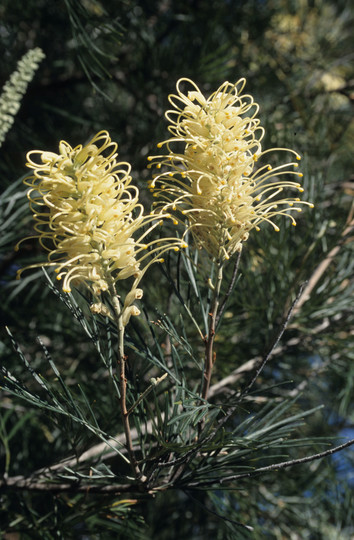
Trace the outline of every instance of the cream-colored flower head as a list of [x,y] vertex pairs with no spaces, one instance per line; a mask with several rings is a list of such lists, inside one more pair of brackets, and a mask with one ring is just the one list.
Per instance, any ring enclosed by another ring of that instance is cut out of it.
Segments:
[[[273,168],[268,163],[256,167],[256,162],[271,150],[262,151],[261,141],[265,132],[256,116],[259,108],[250,95],[242,95],[246,79],[241,79],[235,84],[226,82],[206,99],[196,85],[190,79],[180,79],[177,84],[177,95],[169,95],[169,101],[175,109],[167,111],[166,116],[170,123],[168,128],[173,137],[157,145],[167,147],[168,155],[149,157],[150,166],[155,165],[157,172],[148,186],[158,200],[154,203],[155,213],[168,211],[174,214],[176,223],[186,218],[198,246],[205,249],[212,257],[221,260],[227,259],[242,247],[242,243],[247,240],[250,229],[259,229],[259,225],[265,221],[271,223],[275,230],[279,230],[273,219],[277,215],[285,215],[297,224],[289,211],[301,211],[299,204],[312,205],[297,198],[278,198],[284,188],[291,188],[302,193],[303,189],[297,181],[278,179],[284,175],[299,178],[303,175],[296,171],[300,157],[296,152],[286,149],[272,149],[289,152],[296,160]],[[185,93],[180,89],[185,83],[192,89]]]
[[[162,252],[172,248],[178,250],[182,242],[174,239],[155,240],[146,245],[145,237],[158,223],[155,216],[144,216],[143,207],[138,201],[138,189],[131,185],[130,164],[117,161],[117,144],[112,142],[107,131],[101,131],[85,146],[80,145],[73,148],[64,140],[59,143],[59,153],[36,151],[29,152],[27,165],[35,172],[24,182],[31,187],[28,194],[35,221],[35,230],[40,243],[49,253],[47,265],[55,267],[58,280],[63,280],[63,292],[70,292],[72,284],[86,283],[96,297],[119,280],[134,277],[133,290],[138,291],[133,298],[141,298],[143,292],[136,287],[150,263],[160,259]],[[142,228],[146,224],[150,225],[144,232]]]

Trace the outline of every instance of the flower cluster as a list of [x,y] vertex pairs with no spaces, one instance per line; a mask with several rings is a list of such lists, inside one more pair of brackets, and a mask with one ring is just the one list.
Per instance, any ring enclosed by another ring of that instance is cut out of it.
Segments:
[[[258,229],[261,222],[269,222],[275,230],[279,230],[272,220],[277,215],[285,215],[297,224],[288,210],[300,212],[299,204],[313,205],[296,198],[277,198],[284,188],[291,188],[300,192],[304,191],[297,181],[278,179],[282,175],[302,177],[296,170],[300,156],[292,150],[276,148],[293,154],[295,161],[273,168],[268,163],[256,169],[255,163],[271,150],[262,151],[261,141],[265,132],[256,116],[259,108],[250,95],[242,95],[246,79],[241,79],[235,84],[226,82],[208,98],[204,97],[197,86],[190,79],[180,79],[177,84],[177,95],[169,95],[169,101],[175,109],[167,111],[166,116],[170,123],[169,128],[172,137],[157,146],[167,145],[168,155],[151,156],[147,159],[158,169],[148,187],[158,199],[154,204],[154,213],[170,211],[175,217],[175,223],[186,219],[198,247],[203,248],[214,258],[221,260],[229,259],[231,255],[242,248],[242,243],[247,240],[250,229]],[[187,83],[193,88],[186,94],[182,92],[181,85]]]
[[[97,298],[104,291],[114,288],[116,281],[134,277],[133,286],[124,303],[125,313],[138,314],[131,303],[142,296],[142,290],[136,287],[150,263],[161,259],[161,254],[168,249],[178,250],[183,244],[180,240],[167,238],[145,243],[145,237],[159,222],[155,216],[144,215],[143,207],[138,201],[138,189],[131,185],[130,164],[117,161],[117,144],[112,142],[107,131],[101,131],[85,146],[80,145],[74,148],[64,141],[59,143],[59,154],[34,150],[27,155],[28,165],[35,173],[24,181],[31,187],[28,194],[35,221],[35,236],[43,247],[49,251],[47,266],[54,266],[58,281],[63,279],[63,292],[70,292],[72,284],[85,283]],[[149,224],[144,232],[141,228]]]
[[32,80],[41,61],[45,56],[43,52],[40,48],[35,48],[28,51],[21,59],[18,63],[16,71],[12,73],[11,77],[4,85],[0,98],[0,147],[13,123],[15,116],[20,108],[21,102],[29,84]]

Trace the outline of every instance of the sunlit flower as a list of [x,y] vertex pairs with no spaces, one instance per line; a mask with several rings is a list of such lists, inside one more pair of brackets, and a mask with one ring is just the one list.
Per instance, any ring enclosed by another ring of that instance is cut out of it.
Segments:
[[[213,257],[220,260],[228,259],[233,253],[240,250],[251,229],[259,230],[259,225],[265,221],[271,224],[275,230],[279,230],[273,219],[276,215],[285,215],[296,225],[295,220],[288,210],[301,212],[300,204],[312,204],[300,201],[298,197],[282,198],[276,197],[287,187],[300,192],[304,191],[297,181],[278,179],[282,175],[302,177],[296,170],[300,157],[295,151],[279,148],[271,149],[289,152],[296,160],[273,168],[268,163],[256,168],[255,163],[271,150],[262,151],[261,142],[265,132],[256,116],[259,108],[250,95],[241,95],[246,79],[241,79],[235,84],[226,82],[208,98],[204,97],[197,86],[190,79],[180,79],[177,84],[177,95],[169,95],[169,101],[175,109],[167,111],[166,116],[170,123],[169,128],[172,137],[157,146],[167,146],[168,154],[148,158],[158,170],[148,186],[158,200],[154,204],[156,215],[160,212],[172,212],[176,222],[188,219],[188,228],[192,233],[199,248],[203,248]],[[193,88],[186,94],[179,89],[185,82]]]
[[[180,240],[166,238],[145,243],[145,236],[160,223],[155,216],[144,216],[143,207],[138,201],[138,189],[131,185],[130,164],[117,161],[117,144],[112,142],[107,131],[101,131],[85,146],[80,145],[74,148],[64,141],[59,143],[59,153],[36,151],[29,152],[27,165],[35,172],[24,182],[31,187],[28,196],[35,221],[34,229],[41,245],[50,252],[45,266],[54,266],[58,281],[62,279],[64,292],[70,292],[72,284],[85,283],[96,297],[120,280],[133,277],[132,291],[128,294],[124,307],[133,315],[139,313],[132,306],[133,301],[142,297],[142,290],[136,287],[148,266],[153,262],[161,259],[161,254],[168,249],[178,250],[183,244]],[[102,312],[99,302],[93,306],[93,311]]]

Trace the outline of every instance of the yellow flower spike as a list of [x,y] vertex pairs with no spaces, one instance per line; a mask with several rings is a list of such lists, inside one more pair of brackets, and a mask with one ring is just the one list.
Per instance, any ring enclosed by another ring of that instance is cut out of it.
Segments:
[[[195,83],[188,79],[180,79],[177,83],[177,93],[169,96],[172,108],[166,112],[171,137],[157,146],[167,146],[167,155],[153,157],[155,166],[164,165],[167,170],[156,177],[157,212],[178,211],[188,219],[187,228],[191,232],[198,247],[206,249],[210,256],[219,260],[227,259],[234,253],[240,251],[252,228],[258,230],[261,222],[267,222],[276,230],[280,230],[273,222],[274,217],[282,215],[293,219],[285,209],[293,211],[294,197],[281,198],[280,194],[283,188],[303,191],[299,184],[291,180],[291,175],[303,176],[295,171],[299,164],[295,161],[274,167],[268,163],[255,167],[268,152],[286,152],[299,162],[301,158],[297,152],[284,148],[262,150],[261,142],[265,133],[257,117],[259,107],[253,100],[252,96],[242,93],[245,85],[245,78],[234,84],[225,81],[211,96],[205,97]],[[181,151],[174,151],[174,143],[185,144]],[[193,88],[185,93],[181,88],[185,85]],[[312,207],[311,203],[299,202]],[[284,175],[289,179],[281,180]]]
[[[71,292],[71,285],[85,284],[96,297],[109,289],[117,280],[135,278],[133,289],[138,292],[137,285],[148,267],[159,259],[161,252],[176,248],[184,242],[178,239],[161,239],[159,247],[148,250],[155,242],[141,242],[166,217],[160,214],[144,215],[137,188],[131,185],[130,164],[117,161],[117,144],[111,141],[108,132],[102,131],[95,135],[87,145],[79,145],[73,148],[65,141],[59,142],[59,153],[36,151],[27,153],[28,167],[34,171],[24,182],[30,187],[28,196],[35,223],[34,227],[36,234],[32,237],[38,239],[41,246],[49,252],[47,262],[26,267],[54,266],[57,281],[63,280],[62,290],[67,293]],[[149,185],[154,188],[154,180]],[[150,260],[144,259],[151,255]]]

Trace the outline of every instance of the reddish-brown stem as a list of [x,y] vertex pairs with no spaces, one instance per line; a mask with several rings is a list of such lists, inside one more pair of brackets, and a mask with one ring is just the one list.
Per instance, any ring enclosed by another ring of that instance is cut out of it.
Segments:
[[124,327],[122,317],[122,312],[118,297],[115,290],[114,286],[112,286],[112,300],[117,322],[118,338],[118,354],[119,376],[120,400],[121,415],[122,419],[126,442],[126,445],[129,457],[130,464],[136,478],[141,478],[141,473],[134,453],[129,420],[129,415],[126,404],[126,398],[127,382],[125,370],[126,361],[126,357],[124,353]]
[[220,290],[222,279],[222,264],[219,264],[216,284],[213,293],[211,306],[211,310],[209,314],[210,319],[209,320],[208,334],[205,339],[205,362],[203,383],[201,395],[203,401],[207,399],[211,378],[213,366],[215,361],[214,344],[216,324],[216,320],[218,311],[219,303]]
[[210,318],[209,323],[208,335],[205,342],[205,364],[202,390],[201,397],[206,400],[208,393],[210,385],[211,377],[214,361],[214,355],[213,347],[215,335],[215,317],[213,312],[209,314]]
[[129,420],[129,416],[126,405],[126,396],[127,380],[125,374],[125,366],[126,358],[124,355],[118,359],[119,366],[120,388],[120,399],[121,413],[125,435],[126,440],[126,444],[128,452],[130,463],[136,477],[140,477],[141,475],[134,453],[132,440]]

